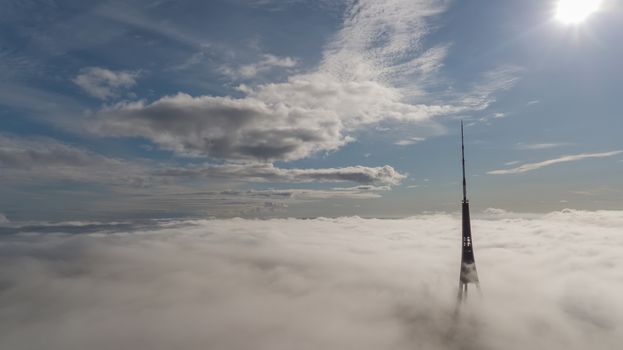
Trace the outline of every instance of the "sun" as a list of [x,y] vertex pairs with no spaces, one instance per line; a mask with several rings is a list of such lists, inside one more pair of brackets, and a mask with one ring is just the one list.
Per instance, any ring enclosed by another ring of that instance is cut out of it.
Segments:
[[556,10],[555,18],[559,21],[568,24],[576,24],[581,22],[593,13],[598,10],[601,2],[601,0],[559,0]]

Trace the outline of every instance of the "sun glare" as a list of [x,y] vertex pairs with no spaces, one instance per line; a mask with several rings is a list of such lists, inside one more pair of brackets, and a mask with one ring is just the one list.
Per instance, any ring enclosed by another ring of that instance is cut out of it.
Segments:
[[571,24],[580,23],[599,8],[601,0],[559,0],[556,11],[556,19],[564,23]]

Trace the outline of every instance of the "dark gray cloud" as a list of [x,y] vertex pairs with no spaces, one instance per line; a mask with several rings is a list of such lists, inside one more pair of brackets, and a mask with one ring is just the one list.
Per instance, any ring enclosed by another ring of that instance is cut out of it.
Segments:
[[[16,214],[16,208],[24,213],[16,215],[22,219],[31,219],[33,215],[40,219],[62,218],[66,219],[114,217],[174,217],[187,215],[244,216],[276,212],[286,212],[290,204],[333,199],[368,199],[380,197],[382,192],[399,183],[405,176],[389,166],[377,167],[353,166],[349,167],[316,169],[279,168],[269,164],[253,163],[176,167],[143,159],[127,160],[112,158],[48,138],[0,135],[0,190],[3,194],[0,205],[10,217]],[[248,183],[270,183],[354,183],[360,186],[317,189],[306,188],[266,189],[247,189]],[[35,213],[39,210],[47,210],[55,214],[41,218]],[[22,191],[34,185],[39,186],[36,191]],[[56,198],[62,198],[63,206],[59,206]]]
[[161,176],[181,177],[201,177],[216,178],[221,177],[253,182],[292,182],[296,183],[317,182],[341,182],[345,181],[366,184],[398,185],[405,176],[396,171],[393,167],[387,165],[382,167],[371,167],[357,166],[337,168],[307,169],[300,169],[294,168],[288,169],[275,167],[271,164],[227,164],[218,165],[178,168],[170,168],[157,173]]
[[623,213],[615,211],[583,212],[569,210],[545,215],[532,215],[527,218],[497,210],[487,219],[472,222],[483,295],[472,294],[458,317],[454,318],[460,222],[458,217],[443,214],[420,216],[399,220],[349,218],[302,220],[227,220],[165,221],[154,227],[138,226],[121,230],[86,230],[86,234],[16,234],[0,236],[0,308],[0,347],[8,349],[172,349],[234,348],[239,349],[416,349],[616,349],[623,339],[623,307],[620,301],[623,236],[619,234]]

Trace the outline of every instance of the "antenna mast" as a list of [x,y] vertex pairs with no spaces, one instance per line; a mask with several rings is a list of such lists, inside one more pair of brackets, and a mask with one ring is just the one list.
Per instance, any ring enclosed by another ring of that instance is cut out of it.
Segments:
[[465,203],[467,202],[466,193],[466,189],[465,168],[464,147],[463,122],[461,119],[461,121],[461,144],[462,164],[462,174],[463,194],[463,202]]

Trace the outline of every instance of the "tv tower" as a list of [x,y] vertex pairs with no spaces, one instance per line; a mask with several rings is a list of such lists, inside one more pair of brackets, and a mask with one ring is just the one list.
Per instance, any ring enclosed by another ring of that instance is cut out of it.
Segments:
[[479,290],[479,281],[475,263],[472,241],[469,207],[469,203],[467,199],[466,192],[465,167],[464,146],[463,127],[463,123],[461,120],[461,142],[462,164],[463,186],[462,215],[462,253],[458,295],[458,300],[461,301],[467,298],[468,286],[469,283],[474,283]]

